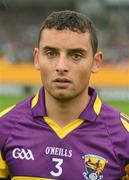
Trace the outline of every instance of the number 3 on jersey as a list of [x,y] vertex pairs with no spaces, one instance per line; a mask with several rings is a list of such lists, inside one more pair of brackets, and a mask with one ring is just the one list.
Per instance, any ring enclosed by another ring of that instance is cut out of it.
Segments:
[[56,177],[60,176],[62,173],[62,167],[61,166],[63,162],[63,159],[53,158],[52,157],[52,161],[55,162],[56,162],[55,168],[56,170],[50,172],[50,174]]

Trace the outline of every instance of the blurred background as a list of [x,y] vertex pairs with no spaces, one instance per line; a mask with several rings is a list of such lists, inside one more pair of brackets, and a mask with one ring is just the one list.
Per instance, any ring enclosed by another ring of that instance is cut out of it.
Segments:
[[28,96],[36,93],[37,89],[41,86],[40,75],[34,68],[33,63],[33,50],[37,45],[38,35],[40,28],[42,22],[47,15],[54,11],[61,10],[66,10],[66,9],[79,11],[89,16],[95,24],[97,28],[99,43],[99,49],[104,52],[104,63],[101,71],[91,77],[91,86],[95,87],[103,100],[118,108],[125,113],[129,115],[129,0],[0,0],[0,111],[13,104],[18,102]]

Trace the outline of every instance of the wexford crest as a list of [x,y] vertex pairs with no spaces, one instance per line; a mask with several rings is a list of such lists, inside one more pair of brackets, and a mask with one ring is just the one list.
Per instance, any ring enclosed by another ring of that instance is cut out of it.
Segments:
[[85,168],[85,172],[83,174],[86,180],[103,180],[104,177],[103,177],[102,173],[106,164],[108,161],[102,157],[96,155],[90,154],[88,154],[81,157],[84,159]]

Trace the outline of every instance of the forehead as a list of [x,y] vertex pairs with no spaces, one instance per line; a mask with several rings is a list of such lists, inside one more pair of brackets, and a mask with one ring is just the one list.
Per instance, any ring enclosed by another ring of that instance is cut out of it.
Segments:
[[84,33],[78,32],[74,32],[70,30],[66,29],[64,30],[48,29],[44,29],[42,32],[40,42],[40,46],[51,46],[59,48],[72,48],[70,47],[75,48],[92,48],[91,46],[91,42],[90,33],[88,31]]

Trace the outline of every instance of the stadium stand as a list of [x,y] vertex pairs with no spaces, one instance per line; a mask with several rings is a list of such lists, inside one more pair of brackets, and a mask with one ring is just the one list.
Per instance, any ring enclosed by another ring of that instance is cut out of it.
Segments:
[[[58,1],[58,8],[56,8],[54,1],[51,1],[51,5],[53,5],[53,9],[47,6],[51,0],[44,0],[43,2],[38,0],[37,1],[33,1],[29,5],[29,1],[26,1],[29,6],[22,8],[26,5],[25,1],[21,1],[21,9],[16,1],[12,0],[7,2],[8,9],[0,11],[0,55],[7,58],[12,63],[18,63],[24,60],[28,61],[32,61],[32,52],[34,47],[37,46],[37,42],[40,25],[43,20],[47,15],[50,11],[56,10],[67,7],[69,9],[76,9],[88,14],[95,23],[96,24],[99,37],[99,42],[100,46],[99,48],[103,50],[105,55],[105,64],[120,63],[122,60],[125,64],[129,58],[129,39],[128,41],[129,33],[129,25],[128,21],[129,13],[129,5],[121,6],[115,5],[117,6],[109,6],[107,0],[99,0],[83,1],[85,0],[75,1],[74,0],[64,1],[67,5],[62,7],[62,1]],[[70,6],[70,2],[72,2],[73,6]],[[79,8],[82,4],[83,9]],[[33,5],[36,8],[32,8]],[[14,7],[13,5],[12,1],[14,3]],[[40,2],[40,4],[37,3]]]

